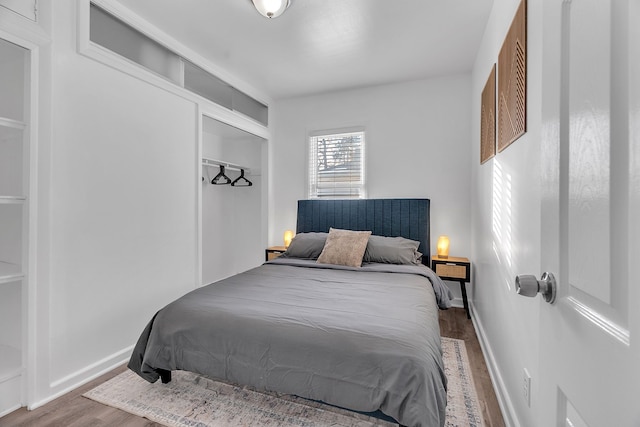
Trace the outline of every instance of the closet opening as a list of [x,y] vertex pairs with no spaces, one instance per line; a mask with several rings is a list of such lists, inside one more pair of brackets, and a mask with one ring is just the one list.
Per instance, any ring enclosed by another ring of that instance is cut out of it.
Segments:
[[[202,115],[202,138],[201,221],[202,286],[257,266],[264,262],[264,250],[266,242],[266,182],[261,171],[266,170],[267,158],[267,140],[207,116]],[[221,179],[221,173],[228,179]]]

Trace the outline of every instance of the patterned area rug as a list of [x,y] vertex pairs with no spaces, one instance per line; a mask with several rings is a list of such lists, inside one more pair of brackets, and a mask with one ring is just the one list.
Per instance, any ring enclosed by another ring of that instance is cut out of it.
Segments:
[[[291,396],[259,392],[212,380],[190,372],[178,371],[172,373],[172,381],[165,385],[160,383],[150,384],[131,371],[126,371],[83,395],[96,401],[171,427],[222,427],[255,426],[319,427],[330,426],[358,427],[377,426],[398,426],[396,424],[361,414]],[[464,341],[450,338],[442,338],[445,369],[448,382],[446,427],[482,427],[483,423],[466,351]]]

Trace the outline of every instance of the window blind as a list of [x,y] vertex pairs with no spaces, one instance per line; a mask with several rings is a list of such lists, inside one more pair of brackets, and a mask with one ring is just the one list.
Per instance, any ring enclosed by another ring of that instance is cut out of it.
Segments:
[[309,198],[365,198],[364,160],[365,138],[365,132],[358,132],[339,133],[310,136],[309,165]]

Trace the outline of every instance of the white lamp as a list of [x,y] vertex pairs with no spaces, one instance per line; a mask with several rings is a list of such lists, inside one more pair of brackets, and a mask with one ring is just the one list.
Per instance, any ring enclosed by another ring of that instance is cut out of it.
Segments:
[[260,14],[268,18],[275,18],[281,15],[290,5],[290,0],[252,0],[253,4]]

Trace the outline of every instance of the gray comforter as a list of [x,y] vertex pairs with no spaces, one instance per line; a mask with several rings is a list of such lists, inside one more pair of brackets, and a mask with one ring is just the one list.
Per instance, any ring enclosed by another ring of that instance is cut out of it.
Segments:
[[185,370],[236,383],[317,400],[358,411],[381,411],[407,426],[443,426],[445,421],[446,383],[441,354],[436,288],[442,308],[448,305],[447,287],[426,267],[368,264],[359,269],[340,268],[294,259],[277,259],[259,267],[192,291],[159,311],[144,330],[134,350],[128,367],[150,382],[155,382],[161,375],[166,382],[172,370]]

